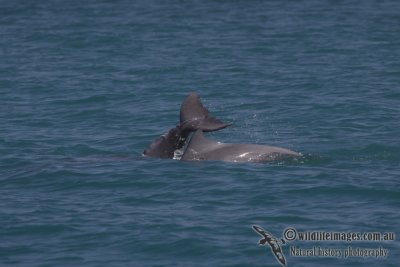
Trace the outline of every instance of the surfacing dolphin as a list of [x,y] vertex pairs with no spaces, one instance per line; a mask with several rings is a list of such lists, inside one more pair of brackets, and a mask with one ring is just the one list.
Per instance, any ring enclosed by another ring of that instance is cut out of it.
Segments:
[[180,113],[180,124],[170,130],[155,140],[153,142],[143,153],[144,155],[153,157],[168,158],[173,158],[176,150],[183,148],[189,135],[193,132],[199,129],[206,132],[220,130],[232,124],[225,124],[213,117],[209,116],[208,110],[203,106],[197,93],[193,92],[184,100],[181,106]]
[[205,138],[201,130],[197,130],[191,138],[181,159],[184,160],[208,160],[234,162],[262,162],[279,161],[299,156],[299,154],[288,149],[264,145],[248,144],[239,144],[223,143]]
[[202,104],[198,95],[193,91],[184,101],[181,106],[180,113],[180,124],[173,128],[158,138],[144,151],[144,155],[153,157],[168,158],[173,158],[174,154],[177,150],[184,149],[181,160],[209,160],[235,162],[270,162],[299,157],[299,153],[283,148],[262,145],[248,144],[234,144],[222,143],[205,138],[203,132],[209,132],[219,130],[227,127],[232,124],[226,124],[215,118],[210,116],[208,111]]

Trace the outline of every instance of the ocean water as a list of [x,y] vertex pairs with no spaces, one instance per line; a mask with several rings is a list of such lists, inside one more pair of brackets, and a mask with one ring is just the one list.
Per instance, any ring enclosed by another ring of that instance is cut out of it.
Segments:
[[[373,232],[393,232],[399,236],[400,214],[400,5],[398,1],[0,1],[0,266],[280,266],[269,248],[256,245],[260,237],[250,228],[255,223],[281,240],[285,228],[292,227],[300,231]],[[180,103],[190,91],[197,91],[212,114],[233,126],[207,136],[225,142],[250,143],[275,145],[301,152],[304,156],[300,161],[265,164],[238,164],[219,162],[185,162],[142,157],[142,152],[155,138],[178,123]],[[399,241],[294,241],[281,244],[288,266],[397,266],[400,258]],[[308,248],[315,246],[330,248],[383,248],[389,251],[388,257],[298,257],[290,253],[293,247]]]

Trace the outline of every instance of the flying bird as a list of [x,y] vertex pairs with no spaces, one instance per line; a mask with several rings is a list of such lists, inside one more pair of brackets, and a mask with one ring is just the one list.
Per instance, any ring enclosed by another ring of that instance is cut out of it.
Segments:
[[286,266],[286,260],[281,248],[280,244],[285,244],[285,240],[279,240],[273,236],[270,232],[266,231],[260,227],[255,225],[251,226],[255,232],[256,232],[263,237],[258,242],[259,245],[265,245],[267,242],[271,249],[271,250],[278,262],[284,266]]

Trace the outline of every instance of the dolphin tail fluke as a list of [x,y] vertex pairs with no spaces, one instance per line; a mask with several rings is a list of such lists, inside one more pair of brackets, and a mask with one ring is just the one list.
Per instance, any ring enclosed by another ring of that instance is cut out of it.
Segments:
[[180,115],[180,126],[183,131],[195,131],[199,129],[207,132],[219,130],[227,127],[232,124],[226,124],[219,120],[213,117],[209,116],[209,111],[203,106],[197,93],[193,92],[184,100],[181,106]]
[[233,123],[224,123],[214,117],[206,117],[208,118],[204,119],[200,125],[200,126],[195,130],[200,129],[205,132],[207,132],[216,131],[227,127],[231,125]]

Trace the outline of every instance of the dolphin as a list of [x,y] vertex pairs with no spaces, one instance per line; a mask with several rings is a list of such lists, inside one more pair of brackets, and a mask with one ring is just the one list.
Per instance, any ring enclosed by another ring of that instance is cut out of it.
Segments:
[[186,161],[191,160],[209,160],[216,161],[239,162],[264,162],[279,161],[299,157],[299,153],[283,148],[265,145],[249,144],[241,144],[223,143],[208,139],[204,135],[202,130],[198,129],[193,135],[190,140],[181,159]]
[[197,130],[201,130],[207,132],[219,130],[227,127],[231,125],[230,123],[226,124],[215,118],[210,115],[208,110],[201,104],[200,98],[196,92],[191,92],[183,102],[180,109],[180,122],[176,127],[172,128],[167,132],[154,140],[148,148],[144,150],[143,154],[147,156],[163,158],[174,158],[174,152],[184,147],[187,139],[191,133]]
[[228,127],[232,123],[225,123],[211,116],[208,110],[203,106],[197,93],[193,92],[186,97],[181,106],[180,111],[180,123],[175,127],[170,130],[153,141],[148,148],[142,153],[146,156],[172,159],[177,151],[183,149],[183,153],[181,160],[191,161],[198,160],[215,160],[233,162],[266,162],[284,160],[288,158],[299,157],[300,154],[284,148],[263,145],[249,144],[232,144],[219,142],[205,138],[203,132],[210,132],[219,130]]

